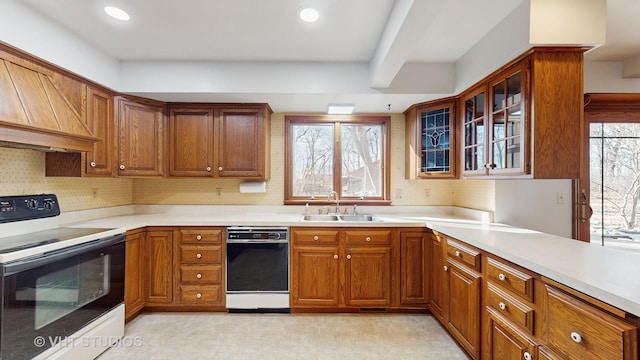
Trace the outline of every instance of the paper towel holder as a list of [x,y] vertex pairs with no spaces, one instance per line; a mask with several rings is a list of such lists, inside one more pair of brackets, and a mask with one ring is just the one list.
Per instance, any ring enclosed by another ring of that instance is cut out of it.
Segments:
[[265,181],[245,181],[240,183],[239,188],[239,192],[242,193],[265,193],[268,187],[267,186],[267,182]]

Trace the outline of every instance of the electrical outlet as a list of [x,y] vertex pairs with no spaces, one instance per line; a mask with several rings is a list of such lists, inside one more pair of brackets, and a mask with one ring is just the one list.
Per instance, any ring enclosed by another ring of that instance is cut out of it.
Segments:
[[402,189],[399,188],[395,190],[395,198],[397,199],[401,199],[402,197]]
[[91,188],[92,196],[94,198],[96,198],[98,193],[98,188]]
[[565,194],[562,192],[557,192],[557,204],[565,204]]
[[425,190],[425,197],[428,198],[430,197],[431,190],[428,188],[426,189]]
[[222,188],[216,188],[216,192],[217,196],[221,196],[222,190]]

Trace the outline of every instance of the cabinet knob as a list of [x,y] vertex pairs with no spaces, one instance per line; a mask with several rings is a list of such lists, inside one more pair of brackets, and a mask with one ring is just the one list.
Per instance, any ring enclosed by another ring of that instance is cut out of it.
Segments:
[[211,172],[212,168],[211,170],[211,167],[207,166],[209,167],[206,167],[206,171],[209,172]]
[[503,302],[500,302],[499,304],[499,308],[502,310],[506,310],[507,306],[507,304]]
[[582,338],[580,334],[576,332],[572,332],[570,335],[572,340],[577,343],[581,343],[582,342]]
[[318,241],[319,239],[319,238],[316,234],[313,238],[314,241]]
[[94,168],[96,167],[96,164],[93,160],[91,163],[90,161],[90,165],[93,169]]
[[336,254],[333,256],[335,257],[333,258],[337,260],[339,256]]
[[347,255],[346,257],[347,259],[351,259],[351,255]]
[[203,278],[202,277],[202,275],[203,274],[200,273],[196,274],[196,278],[199,279]]
[[196,240],[202,240],[202,237],[199,233],[196,237]]
[[197,299],[199,299],[203,296],[202,295],[201,293],[197,293],[196,296]]
[[197,259],[199,259],[203,256],[199,253],[197,253],[196,256]]
[[125,168],[126,168],[124,164],[122,164],[119,166],[120,170],[125,170]]
[[501,272],[498,276],[498,279],[502,281],[505,281],[506,279],[506,275],[502,273]]
[[533,359],[532,355],[528,352],[524,352],[523,356],[524,360],[531,360]]
[[371,240],[371,237],[367,236],[365,240],[368,242],[372,241]]
[[457,250],[455,252],[455,256],[460,257],[462,256],[461,252]]
[[448,266],[445,266],[443,267],[444,271],[448,271]]
[[223,167],[221,166],[217,168],[219,169],[217,170],[222,171],[223,169]]

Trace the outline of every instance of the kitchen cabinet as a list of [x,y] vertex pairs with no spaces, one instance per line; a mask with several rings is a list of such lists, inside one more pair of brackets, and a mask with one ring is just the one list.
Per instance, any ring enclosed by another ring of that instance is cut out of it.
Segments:
[[430,267],[431,279],[431,300],[429,306],[431,312],[443,325],[446,324],[445,319],[445,314],[447,314],[448,291],[446,265],[446,241],[444,237],[433,235],[431,243],[432,243]]
[[146,289],[145,293],[146,297],[146,306],[151,307],[158,305],[170,305],[173,303],[174,273],[174,247],[173,230],[168,230],[151,229],[146,233],[145,257],[146,269],[145,273]]
[[415,105],[405,111],[406,152],[405,161],[405,178],[409,179],[426,178],[455,178],[457,161],[456,140],[456,98],[448,98]]
[[124,296],[125,308],[125,317],[126,321],[130,321],[144,308],[145,302],[145,284],[144,280],[145,268],[144,264],[145,244],[145,238],[146,232],[139,230],[126,232],[125,255],[125,292]]
[[450,333],[468,353],[473,358],[477,360],[480,356],[481,288],[480,260],[481,256],[479,251],[455,241],[450,238],[446,238],[446,260],[443,269],[446,274],[445,284],[446,288],[445,309],[443,316],[445,326]]
[[173,177],[200,177],[260,179],[267,179],[269,175],[270,143],[270,108],[265,104],[243,104],[239,105],[227,104],[169,104],[169,175]]
[[225,254],[223,240],[224,228],[194,228],[189,227],[176,229],[177,239],[177,249],[176,270],[177,278],[178,306],[218,308],[224,308],[225,303],[224,298],[224,265]]
[[291,305],[293,309],[312,308],[344,308],[383,307],[391,305],[392,229],[366,228],[345,230],[329,228],[291,228],[292,253],[291,272],[292,285],[291,290]]
[[505,321],[497,314],[490,309],[488,309],[487,323],[486,328],[489,330],[485,333],[486,341],[486,346],[483,350],[483,358],[488,359],[514,359],[533,360],[537,359],[536,353],[537,348],[536,343],[532,341],[529,337],[516,328],[511,326],[509,322]]
[[424,306],[428,304],[431,298],[430,278],[433,273],[430,267],[431,262],[432,234],[424,231],[404,231],[400,233],[400,304],[411,305],[420,305]]
[[114,97],[112,93],[91,85],[81,84],[81,92],[82,102],[85,106],[82,112],[85,123],[97,139],[93,146],[92,150],[85,153],[71,152],[46,152],[45,157],[45,176],[73,177],[88,176],[113,177],[115,169],[114,162],[115,158],[114,143],[115,134],[114,119]]
[[160,103],[118,97],[116,101],[118,105],[117,121],[118,155],[118,176],[144,177],[162,177],[164,173],[164,130],[165,126],[164,113],[164,105]]

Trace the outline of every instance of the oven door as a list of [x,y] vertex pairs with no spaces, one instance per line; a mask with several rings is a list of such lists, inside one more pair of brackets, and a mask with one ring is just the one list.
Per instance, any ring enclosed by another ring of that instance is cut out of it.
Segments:
[[20,260],[2,265],[2,311],[0,315],[0,359],[29,359],[55,345],[69,343],[72,339],[67,338],[86,325],[123,302],[124,296],[124,276],[125,238],[123,234],[59,250],[36,258]]
[[227,293],[255,293],[260,292],[289,293],[289,241],[267,240],[227,240]]

